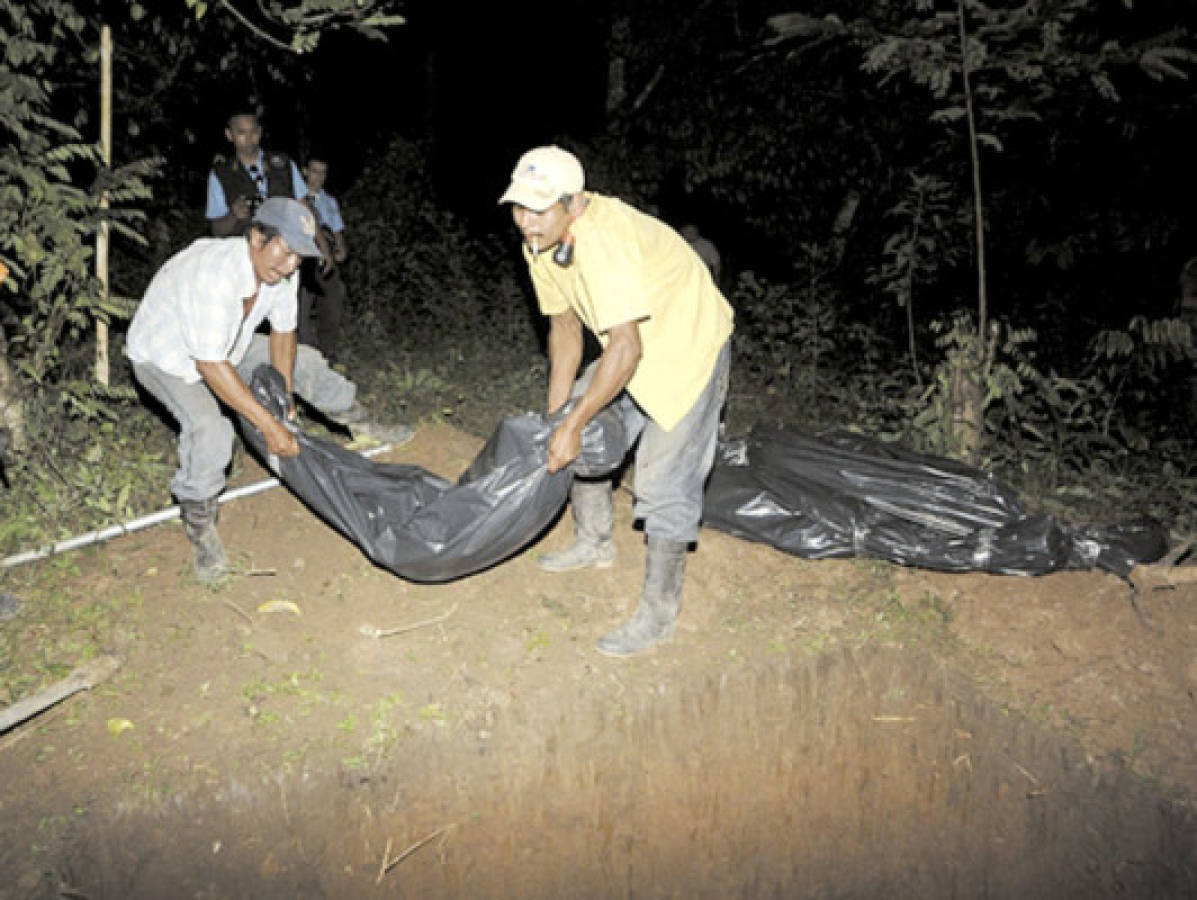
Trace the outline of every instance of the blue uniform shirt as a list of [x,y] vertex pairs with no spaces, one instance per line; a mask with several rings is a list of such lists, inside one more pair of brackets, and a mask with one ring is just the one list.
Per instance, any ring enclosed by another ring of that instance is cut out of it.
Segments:
[[337,200],[322,189],[313,196],[313,203],[321,224],[335,233],[343,231],[345,227]]
[[[222,218],[228,214],[230,210],[222,185],[214,172],[210,172],[208,178],[206,208],[205,217],[210,220]],[[301,200],[307,197],[308,193],[306,184],[293,160],[290,165],[291,171],[292,191],[294,199]],[[257,164],[265,171],[264,152],[259,148]]]

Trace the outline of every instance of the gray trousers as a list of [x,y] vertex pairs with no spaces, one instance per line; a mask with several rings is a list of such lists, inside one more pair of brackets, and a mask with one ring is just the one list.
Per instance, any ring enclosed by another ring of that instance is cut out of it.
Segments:
[[[706,386],[689,411],[672,430],[666,431],[645,414],[625,391],[612,402],[624,425],[626,437],[625,452],[636,445],[634,477],[635,500],[633,511],[636,518],[643,519],[646,536],[689,543],[697,539],[702,512],[704,487],[714,461],[721,416],[729,388],[730,346],[729,342],[722,349]],[[586,368],[575,385],[571,395],[580,397],[593,376],[597,361]]]
[[[133,363],[135,376],[142,386],[161,402],[179,425],[178,451],[179,467],[171,483],[172,494],[180,501],[203,500],[218,495],[225,485],[225,473],[232,456],[233,426],[204,380],[190,384],[150,364]],[[329,366],[324,357],[312,347],[300,345],[297,353],[293,382],[295,393],[323,413],[333,415],[348,410],[354,403],[356,386]],[[255,334],[245,357],[236,368],[247,385],[256,366],[270,363],[268,336]]]

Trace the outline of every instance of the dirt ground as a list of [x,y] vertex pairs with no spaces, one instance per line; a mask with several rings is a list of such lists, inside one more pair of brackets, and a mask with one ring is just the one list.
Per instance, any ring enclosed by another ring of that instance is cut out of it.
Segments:
[[[0,736],[0,897],[1008,897],[1197,896],[1197,584],[1184,578],[1142,577],[1137,596],[1117,577],[1093,571],[1032,578],[930,573],[872,561],[807,561],[707,530],[691,558],[676,640],[635,660],[610,660],[593,651],[594,640],[632,611],[645,554],[625,490],[617,495],[619,562],[610,570],[551,576],[536,569],[535,556],[570,540],[568,515],[535,545],[494,569],[445,585],[414,585],[378,568],[280,488],[227,503],[219,528],[247,574],[211,590],[191,577],[189,549],[177,521],[0,574],[22,606],[0,631],[53,648],[46,672],[62,672],[98,651],[122,660],[114,677]],[[456,478],[481,446],[480,440],[438,424],[386,457]],[[242,482],[266,477],[247,461]]]

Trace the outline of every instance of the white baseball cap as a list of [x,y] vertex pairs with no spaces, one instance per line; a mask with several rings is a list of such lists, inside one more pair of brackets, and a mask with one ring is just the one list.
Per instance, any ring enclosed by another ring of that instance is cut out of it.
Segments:
[[572,195],[581,192],[584,187],[584,172],[580,161],[571,153],[559,147],[551,145],[534,148],[521,157],[512,173],[510,186],[499,200],[499,204],[514,203],[538,212],[548,209],[564,195]]

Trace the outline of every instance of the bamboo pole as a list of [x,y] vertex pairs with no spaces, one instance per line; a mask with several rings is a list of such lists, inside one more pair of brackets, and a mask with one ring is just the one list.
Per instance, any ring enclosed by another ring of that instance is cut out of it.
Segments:
[[[100,140],[104,166],[110,169],[112,164],[112,38],[111,27],[105,24],[101,29],[100,54],[101,79],[100,98]],[[110,231],[109,224],[105,216],[100,222],[96,240],[96,275],[100,283],[101,295],[106,300],[109,294],[109,277],[108,262]],[[97,380],[106,387],[110,382],[109,341],[107,322],[100,318],[96,319],[96,342],[95,375]],[[100,199],[101,215],[108,207],[108,196],[106,191]]]

